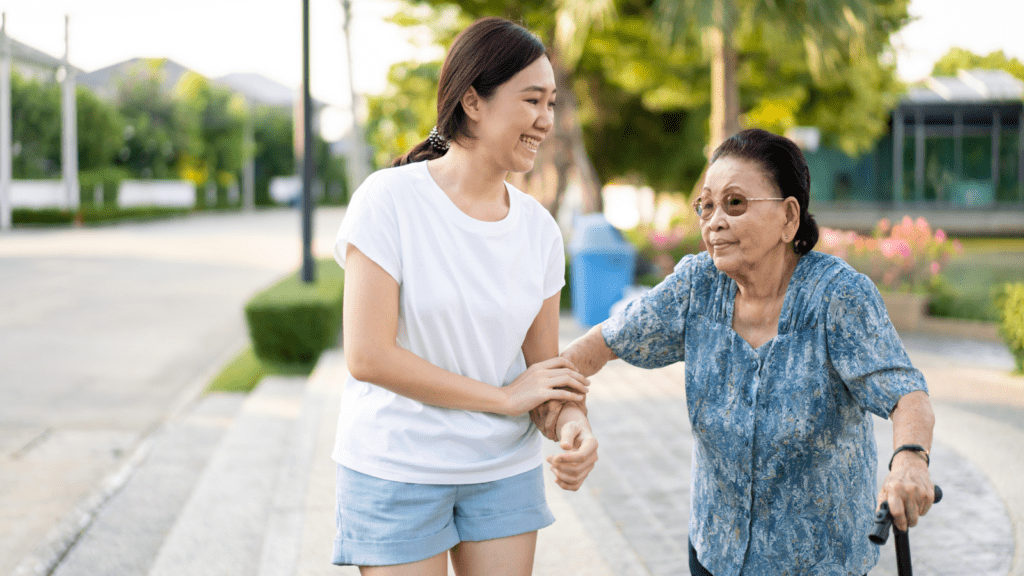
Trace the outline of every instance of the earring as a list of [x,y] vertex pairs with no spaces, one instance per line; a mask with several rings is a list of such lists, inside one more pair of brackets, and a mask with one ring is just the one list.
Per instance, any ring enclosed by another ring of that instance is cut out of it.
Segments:
[[443,137],[439,133],[436,126],[434,126],[429,134],[428,139],[431,147],[435,150],[443,153],[449,149],[450,143]]

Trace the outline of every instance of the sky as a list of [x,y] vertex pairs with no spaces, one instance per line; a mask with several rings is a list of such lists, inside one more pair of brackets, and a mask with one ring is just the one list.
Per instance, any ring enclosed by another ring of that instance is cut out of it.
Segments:
[[[64,14],[70,15],[70,60],[79,69],[91,71],[135,57],[167,57],[212,78],[232,73],[256,72],[293,88],[301,83],[301,1],[291,0],[1,0],[0,10],[7,14],[7,30],[11,37],[59,58],[65,51]],[[911,0],[910,14],[917,19],[903,29],[893,41],[897,51],[897,69],[903,80],[916,81],[928,76],[935,61],[955,45],[982,54],[1001,49],[1009,56],[1024,60],[1024,0]],[[387,71],[392,63],[411,59],[430,60],[444,56],[441,48],[429,45],[428,35],[398,27],[384,20],[404,5],[397,0],[352,0],[353,84],[359,94],[377,94],[385,89]],[[310,0],[311,26],[311,92],[315,98],[334,105],[339,111],[327,117],[328,122],[347,124],[350,97],[341,0]]]

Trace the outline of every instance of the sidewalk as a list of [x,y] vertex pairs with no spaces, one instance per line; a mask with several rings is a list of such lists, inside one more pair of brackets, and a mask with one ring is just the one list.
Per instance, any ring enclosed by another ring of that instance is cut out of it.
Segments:
[[[158,432],[102,506],[96,508],[72,547],[50,560],[56,576],[237,574],[241,576],[356,575],[359,570],[328,565],[334,530],[334,464],[330,459],[345,367],[341,350],[330,350],[309,378],[267,378],[250,396],[214,395],[201,398],[190,411]],[[686,548],[692,437],[687,419],[682,364],[648,372],[615,360],[594,378],[588,403],[591,421],[600,442],[600,461],[580,492],[562,492],[546,470],[548,502],[559,521],[539,534],[535,576],[675,576],[688,574]],[[945,499],[911,532],[915,573],[921,576],[1018,576],[1024,574],[1024,463],[1019,453],[1024,437],[1024,393],[1024,379],[1014,378],[997,369],[968,364],[961,353],[910,347],[912,358],[929,380],[938,422],[932,456],[932,478],[945,489]],[[896,576],[891,538],[873,575]],[[888,452],[892,434],[887,422],[875,419],[880,455]],[[582,332],[570,318],[563,318],[562,348]],[[1006,417],[989,417],[989,402],[1000,406]],[[24,562],[20,574],[45,573]],[[558,452],[556,444],[548,442],[547,453]]]

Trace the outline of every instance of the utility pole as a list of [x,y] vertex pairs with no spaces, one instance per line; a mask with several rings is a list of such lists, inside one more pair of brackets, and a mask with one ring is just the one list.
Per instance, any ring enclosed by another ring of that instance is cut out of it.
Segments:
[[12,112],[10,76],[11,76],[11,46],[6,31],[6,12],[2,17],[2,28],[0,28],[0,50],[2,54],[0,58],[0,231],[10,230],[12,224]]
[[77,211],[80,203],[78,172],[77,128],[75,72],[69,61],[70,43],[69,39],[70,17],[65,15],[65,41],[66,47],[62,67],[63,102],[62,159],[63,178],[68,207],[73,211]]
[[309,18],[309,0],[303,0],[302,8],[303,42],[302,52],[303,80],[302,94],[303,98],[302,108],[303,138],[302,215],[302,257],[301,278],[304,283],[311,283],[315,281],[315,272],[311,249],[312,237],[312,226],[313,196],[311,187],[314,173],[312,118],[313,114],[310,87],[310,41]]
[[244,212],[252,212],[255,208],[255,155],[254,128],[256,109],[255,103],[246,98],[246,112],[243,141],[243,159],[244,163],[242,169],[242,207]]
[[368,175],[368,162],[365,141],[359,115],[359,101],[354,82],[354,78],[351,37],[351,0],[341,0],[344,13],[344,31],[350,91],[351,113],[352,122],[351,131],[351,145],[348,150],[346,169],[349,185],[349,197]]

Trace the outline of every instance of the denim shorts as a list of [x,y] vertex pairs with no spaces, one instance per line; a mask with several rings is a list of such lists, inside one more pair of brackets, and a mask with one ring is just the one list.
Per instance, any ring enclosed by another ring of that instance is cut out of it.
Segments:
[[390,481],[366,475],[339,465],[337,471],[336,535],[333,552],[333,563],[337,565],[380,566],[403,564],[424,560],[450,549],[460,542],[490,540],[532,532],[551,525],[554,521],[545,499],[542,467],[506,479],[476,484],[450,485],[415,484]]

